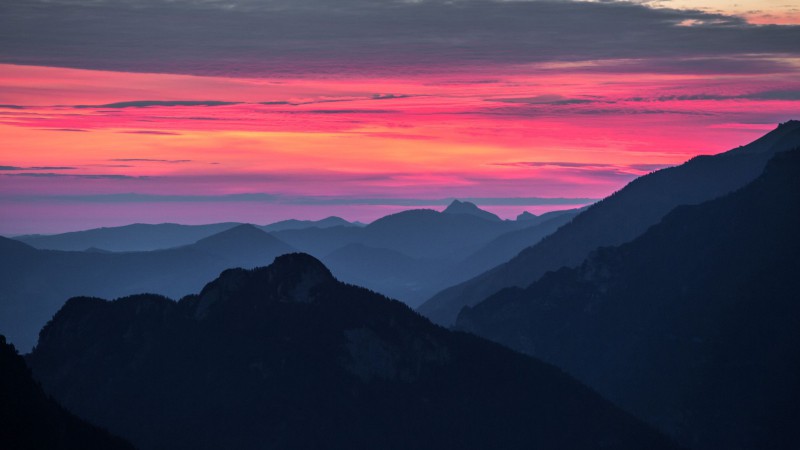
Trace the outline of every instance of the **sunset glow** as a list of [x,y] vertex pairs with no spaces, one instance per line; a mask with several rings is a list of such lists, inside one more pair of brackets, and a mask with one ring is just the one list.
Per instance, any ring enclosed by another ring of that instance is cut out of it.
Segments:
[[[134,63],[86,63],[83,59],[49,65],[41,58],[26,62],[14,55],[0,58],[0,153],[0,234],[51,232],[136,221],[198,223],[230,220],[263,223],[288,218],[319,218],[333,214],[367,222],[388,213],[417,206],[441,209],[450,198],[469,198],[504,217],[581,205],[608,195],[639,175],[682,162],[695,155],[717,153],[748,142],[800,112],[800,56],[780,51],[705,57],[692,54],[650,57],[549,58],[539,61],[506,61],[489,64],[452,63],[452,67],[383,65],[367,56],[360,71],[352,64],[322,72],[308,69],[324,62],[292,56],[279,72],[259,68],[243,57],[249,70],[229,70],[229,64],[192,64],[172,70],[160,62],[137,62],[136,70],[124,69]],[[671,29],[686,28],[676,19]]]

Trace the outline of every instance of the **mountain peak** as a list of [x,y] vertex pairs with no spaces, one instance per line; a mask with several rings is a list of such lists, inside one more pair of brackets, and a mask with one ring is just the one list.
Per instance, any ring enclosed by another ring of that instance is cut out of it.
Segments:
[[276,257],[271,265],[250,270],[238,269],[229,269],[225,271],[215,280],[206,285],[199,296],[200,300],[194,316],[201,318],[206,317],[210,308],[222,299],[236,297],[247,297],[254,301],[259,302],[266,298],[276,301],[284,301],[304,303],[312,302],[311,292],[313,288],[323,283],[335,281],[334,277],[324,264],[312,256],[304,253],[290,253]]
[[478,206],[471,202],[465,201],[461,201],[454,199],[451,203],[442,213],[451,214],[466,214],[475,216],[492,221],[502,221],[499,217],[487,211],[480,209]]
[[516,220],[519,221],[533,220],[537,218],[538,216],[527,211],[524,211],[516,217]]
[[330,280],[334,279],[333,275],[325,265],[318,259],[306,253],[288,253],[275,258],[274,262],[268,268],[278,273],[276,274],[283,275],[289,273],[297,273],[312,274],[317,278]]

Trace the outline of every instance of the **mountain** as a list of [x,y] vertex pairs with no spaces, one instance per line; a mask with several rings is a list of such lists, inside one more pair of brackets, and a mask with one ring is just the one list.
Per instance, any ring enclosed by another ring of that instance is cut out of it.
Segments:
[[362,225],[346,221],[346,220],[336,216],[331,216],[317,221],[289,219],[277,222],[267,225],[259,227],[263,230],[268,232],[312,228],[327,228],[340,226],[349,227]]
[[231,267],[252,267],[264,265],[278,255],[294,251],[292,247],[251,225],[239,225],[191,245],[164,250],[145,252],[112,253],[39,250],[13,240],[0,237],[0,328],[17,347],[27,351],[35,344],[38,331],[54,314],[67,298],[78,295],[89,295],[115,298],[140,292],[151,292],[178,298],[196,291],[202,287],[208,279]]
[[620,246],[598,249],[578,267],[549,273],[526,289],[514,288],[503,290],[473,308],[464,308],[458,319],[458,328],[471,331],[561,367],[609,399],[676,438],[683,445],[697,450],[800,449],[800,296],[800,235],[800,148],[774,156],[761,177],[739,191],[699,205],[678,207],[636,240]]
[[800,121],[791,121],[782,124],[775,130],[746,146],[713,156],[698,156],[679,166],[663,169],[638,178],[614,194],[590,207],[556,232],[521,253],[509,261],[467,281],[439,292],[420,307],[418,311],[435,322],[451,326],[462,307],[476,304],[492,294],[506,287],[526,287],[547,272],[564,266],[573,267],[581,263],[591,251],[601,246],[618,245],[630,241],[658,222],[676,206],[696,204],[722,196],[747,184],[761,173],[766,163],[774,154],[800,145]]
[[354,284],[365,287],[395,299],[401,299],[411,307],[417,306],[443,284],[438,282],[442,277],[442,267],[446,263],[436,259],[413,258],[395,250],[371,247],[361,244],[349,244],[325,256],[321,259],[339,279]]
[[295,251],[292,247],[275,237],[252,225],[244,224],[200,240],[193,244],[190,249],[197,250],[224,258],[229,255],[233,256],[229,263],[237,266],[252,267],[264,264],[265,255],[279,255]]
[[519,223],[512,221],[496,221],[473,214],[454,214],[425,209],[405,211],[386,216],[373,222],[364,228],[361,243],[374,247],[396,250],[413,257],[432,258],[463,258],[501,234],[522,227]]
[[528,227],[502,234],[465,258],[454,267],[451,272],[458,277],[452,279],[452,284],[466,280],[511,259],[526,248],[537,243],[569,222],[580,213],[579,209],[552,212],[522,222]]
[[183,225],[171,223],[162,224],[134,224],[118,227],[102,228],[51,235],[27,235],[13,238],[39,249],[73,251],[83,251],[91,248],[101,250],[117,252],[132,251],[148,251],[188,245],[196,241],[239,225],[235,223],[224,223],[204,225]]
[[522,221],[535,220],[538,216],[527,211],[524,211],[516,217],[517,222],[518,221]]
[[471,215],[491,221],[502,221],[497,215],[481,209],[473,203],[465,201],[463,202],[456,199],[451,202],[451,204],[441,213],[448,214],[462,214]]
[[176,302],[159,296],[139,295],[110,302],[86,297],[70,299],[41,332],[38,345],[27,360],[47,391],[77,414],[129,439],[143,450],[303,448],[395,449],[486,448],[590,449],[675,448],[666,438],[627,415],[555,368],[470,335],[451,332],[431,324],[404,305],[358,287],[338,282],[320,261],[302,253],[279,256],[271,266],[254,270],[228,269],[199,293]]
[[35,382],[23,358],[18,355],[14,346],[7,343],[5,337],[0,334],[0,404],[0,446],[6,450],[41,450],[52,449],[75,450],[134,450],[131,445],[101,429],[93,426],[72,415],[44,393],[38,383]]

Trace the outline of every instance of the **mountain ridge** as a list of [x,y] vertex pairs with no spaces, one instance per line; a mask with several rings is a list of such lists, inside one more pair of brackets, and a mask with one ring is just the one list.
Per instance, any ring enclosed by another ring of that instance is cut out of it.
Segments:
[[475,305],[505,287],[524,287],[537,280],[545,273],[563,266],[572,267],[580,263],[588,253],[600,246],[617,245],[631,240],[656,223],[674,207],[685,204],[697,204],[726,194],[747,184],[759,175],[772,155],[800,145],[800,121],[789,121],[748,145],[716,155],[695,157],[681,165],[659,170],[636,179],[610,196],[592,205],[559,230],[519,253],[516,257],[469,280],[439,292],[418,308],[421,313],[435,322],[447,326],[452,325],[461,307]]

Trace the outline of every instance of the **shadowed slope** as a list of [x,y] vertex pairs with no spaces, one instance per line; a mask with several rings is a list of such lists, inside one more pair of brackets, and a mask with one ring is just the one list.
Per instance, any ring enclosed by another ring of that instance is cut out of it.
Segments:
[[800,443],[800,318],[800,258],[800,149],[776,155],[760,178],[733,194],[703,204],[677,208],[644,234],[625,246],[597,249],[580,267],[549,273],[526,289],[512,288],[503,290],[471,309],[466,307],[459,316],[458,326],[560,366],[613,401],[679,439],[686,446],[697,449],[795,449]]

